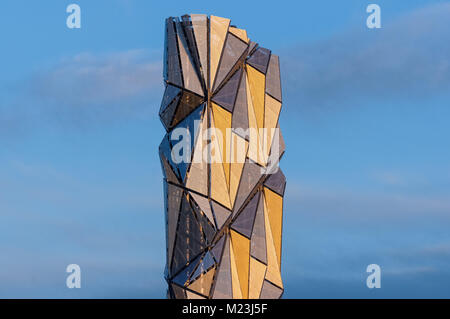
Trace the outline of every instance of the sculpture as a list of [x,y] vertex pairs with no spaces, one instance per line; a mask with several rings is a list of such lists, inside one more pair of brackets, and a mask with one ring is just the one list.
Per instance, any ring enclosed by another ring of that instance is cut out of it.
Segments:
[[164,66],[165,91],[159,115],[167,132],[160,146],[159,151],[164,178],[167,254],[165,274],[169,298],[280,298],[283,292],[281,273],[282,207],[286,181],[284,175],[278,168],[278,162],[284,152],[284,142],[279,130],[278,121],[281,108],[281,88],[278,56],[250,41],[245,30],[232,26],[229,19],[198,14],[166,19]]

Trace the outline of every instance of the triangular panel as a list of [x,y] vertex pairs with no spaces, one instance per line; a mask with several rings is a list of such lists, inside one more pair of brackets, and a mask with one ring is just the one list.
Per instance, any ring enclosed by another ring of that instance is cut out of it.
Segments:
[[244,138],[248,139],[245,132],[249,127],[248,111],[247,96],[246,81],[247,83],[245,71],[241,79],[239,88],[233,111],[232,120],[232,127],[234,132]]
[[231,211],[227,209],[213,201],[211,202],[217,224],[217,228],[218,230],[222,228],[224,224],[231,214]]
[[231,239],[236,266],[237,271],[242,294],[242,298],[247,299],[248,297],[249,273],[250,251],[250,242],[247,238],[232,230],[230,231]]
[[264,183],[264,185],[281,196],[285,195],[284,194],[286,183],[286,179],[281,169],[278,169],[276,173],[270,175]]
[[233,223],[231,224],[231,228],[235,230],[249,238],[251,237],[254,221],[259,201],[260,193],[261,192],[257,192],[243,210],[237,217]]
[[255,218],[255,222],[253,228],[251,239],[251,255],[263,263],[267,264],[266,238],[265,228],[264,201],[264,197],[262,194],[260,197],[258,206]]
[[177,45],[177,36],[175,30],[174,19],[169,17],[166,21],[166,37],[165,42],[166,44],[164,58],[165,56],[164,66],[164,70],[165,80],[178,86],[183,86],[181,71],[179,60],[179,55]]
[[230,112],[233,112],[234,104],[237,96],[239,85],[240,80],[242,72],[242,69],[238,69],[222,88],[213,96],[212,100]]
[[203,91],[194,66],[193,59],[190,55],[187,42],[183,33],[182,27],[180,22],[176,22],[178,40],[178,44],[180,55],[180,59],[182,68],[182,72],[184,81],[184,87],[189,90],[203,97]]
[[260,299],[278,299],[282,296],[283,292],[284,291],[280,288],[265,280],[263,284],[261,292]]
[[206,273],[201,276],[196,280],[188,286],[188,288],[199,293],[200,294],[204,296],[208,296],[210,291],[211,286],[212,284],[215,271],[214,267]]
[[[217,276],[213,296],[213,298],[218,299],[229,299],[233,298],[232,287],[231,262],[230,264],[230,240],[227,236],[225,243],[223,254],[220,265],[217,271]],[[222,237],[225,238],[225,236]]]
[[240,39],[245,42],[248,43],[249,41],[246,30],[237,28],[235,27],[231,27],[230,25],[229,32],[233,34]]
[[247,63],[259,70],[261,72],[265,74],[267,70],[268,65],[271,51],[267,49],[260,47],[248,58]]
[[222,82],[230,72],[235,65],[243,55],[248,47],[247,44],[242,41],[235,36],[229,33],[226,40],[221,59],[214,86],[214,90],[215,92]]
[[250,264],[249,287],[249,298],[252,299],[258,299],[260,295],[264,280],[265,276],[266,269],[266,265],[251,257],[250,260]]
[[240,183],[233,210],[233,216],[235,216],[241,207],[244,202],[248,197],[257,184],[261,179],[262,175],[261,167],[251,161],[247,161],[244,166],[243,172],[242,174]]
[[270,60],[266,76],[266,92],[276,99],[281,102],[282,100],[281,82],[280,78],[280,74],[279,57],[277,56],[272,54],[270,58]]
[[227,35],[228,27],[230,23],[229,19],[213,16],[211,14],[210,21],[210,86],[212,87],[213,85],[218,66],[225,40]]
[[190,192],[190,194],[200,209],[207,217],[213,225],[215,224],[214,219],[209,202],[208,198],[194,193],[192,192]]
[[225,243],[226,235],[223,235],[215,244],[211,250],[211,251],[217,262],[221,262],[220,261],[222,254],[223,248]]
[[181,202],[183,192],[182,188],[176,186],[171,184],[166,184],[166,199],[165,203],[166,207],[166,225],[167,231],[166,235],[168,255],[168,265],[172,259],[173,249],[175,241],[176,235],[176,230],[178,222],[178,219]]
[[200,60],[202,73],[205,80],[207,79],[208,69],[207,70],[208,64],[208,60],[207,45],[208,47],[207,38],[207,16],[203,14],[191,14],[192,26],[193,26],[197,47]]

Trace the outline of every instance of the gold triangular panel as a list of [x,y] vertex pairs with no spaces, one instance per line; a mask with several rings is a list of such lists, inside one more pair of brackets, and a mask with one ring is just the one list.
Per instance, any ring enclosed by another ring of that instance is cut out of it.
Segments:
[[207,161],[204,157],[204,151],[207,147],[207,142],[205,138],[204,138],[207,127],[207,118],[205,115],[202,121],[198,128],[199,132],[192,157],[192,161],[186,181],[186,187],[202,194],[207,197],[208,194],[208,176]]
[[282,222],[282,217],[283,199],[282,197],[266,187],[264,187],[264,192],[266,205],[268,210],[268,215],[270,222],[270,227],[277,256],[278,263],[281,264],[281,244]]
[[238,271],[238,265],[237,265],[233,247],[232,243],[230,243],[230,252],[231,270],[233,299],[243,299],[243,296],[241,288],[242,288],[240,283]]
[[[249,140],[249,144],[248,157],[253,161],[257,163],[262,166],[265,166],[266,160],[263,152],[262,143],[263,142],[260,136],[260,129],[255,111],[253,99],[252,95],[250,89],[249,91],[250,84],[248,76],[246,78],[247,95],[248,115]],[[264,115],[263,111],[260,115]]]
[[[228,180],[227,175],[224,169],[222,153],[221,152],[222,149],[220,145],[224,143],[220,128],[216,130],[215,121],[213,121],[211,133],[212,133],[210,147],[210,153],[212,157],[210,166],[211,174],[210,172],[211,186],[211,198],[222,204],[224,206],[231,209],[231,204],[229,195],[228,184]],[[219,127],[223,124],[219,121],[218,123]],[[229,168],[227,174],[229,175]]]
[[258,128],[264,128],[264,109],[265,87],[265,75],[249,65],[248,64],[246,68],[248,77],[248,81],[251,94],[254,111]]
[[236,265],[237,272],[241,289],[243,299],[248,299],[249,272],[250,252],[250,243],[249,239],[248,239],[237,232],[230,230],[232,246]]
[[222,161],[225,175],[226,179],[227,185],[229,185],[230,175],[230,160],[227,156],[229,152],[226,151],[230,149],[230,143],[229,136],[231,132],[231,113],[212,102],[212,107],[216,132],[219,144],[219,148],[221,152]]
[[230,21],[229,19],[219,17],[215,16],[211,16],[210,19],[210,87],[214,86],[213,85],[222,51],[227,34]]
[[264,133],[265,135],[263,139],[266,142],[263,148],[267,159],[269,157],[272,144],[273,137],[276,132],[279,114],[281,110],[281,103],[266,93],[265,103],[264,126]]
[[264,280],[267,266],[255,259],[255,258],[251,257],[250,260],[250,266],[249,289],[249,298],[252,299],[258,299],[260,295]]
[[283,287],[281,276],[281,271],[279,263],[272,233],[267,205],[265,204],[264,210],[265,222],[266,243],[267,251],[267,266],[266,279],[281,287]]
[[230,32],[243,41],[247,43],[249,42],[249,41],[246,30],[237,28],[235,27],[231,27],[229,28],[229,32]]

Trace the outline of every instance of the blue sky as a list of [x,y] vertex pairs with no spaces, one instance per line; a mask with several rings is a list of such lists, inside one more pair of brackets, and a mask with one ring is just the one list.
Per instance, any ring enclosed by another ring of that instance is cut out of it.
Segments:
[[[163,277],[165,244],[161,172],[156,148],[165,132],[157,116],[162,95],[162,55],[165,17],[192,13],[205,13],[231,18],[233,23],[248,30],[250,38],[280,55],[284,100],[281,125],[288,148],[281,164],[287,176],[282,267],[286,298],[450,298],[450,150],[448,146],[450,108],[450,3],[445,1],[377,1],[382,11],[382,28],[374,31],[365,27],[367,1],[279,1],[275,2],[203,1],[164,2],[123,0],[109,1],[4,1],[0,15],[0,34],[4,44],[1,54],[0,100],[0,297],[37,298],[162,298],[166,295]],[[66,5],[78,2],[82,11],[82,29],[70,31],[66,26]],[[82,288],[69,290],[65,285],[65,267],[73,262],[82,268]],[[382,271],[382,289],[369,290],[365,284],[366,266],[373,263],[380,264]]]

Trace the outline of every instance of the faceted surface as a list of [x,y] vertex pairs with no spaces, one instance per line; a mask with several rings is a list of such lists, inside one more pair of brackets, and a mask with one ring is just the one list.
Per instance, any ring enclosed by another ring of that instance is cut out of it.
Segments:
[[230,25],[230,19],[200,14],[166,18],[165,36],[164,69],[165,92],[158,112],[166,133],[158,149],[164,178],[164,200],[166,231],[166,267],[165,276],[168,283],[168,297],[181,299],[236,298],[280,298],[284,290],[281,276],[283,207],[286,179],[277,165],[286,148],[280,130],[279,117],[282,105],[279,57],[249,39],[245,30]]

